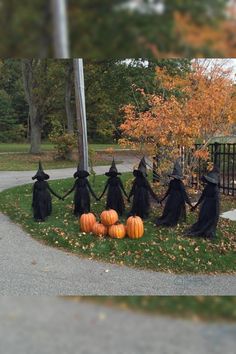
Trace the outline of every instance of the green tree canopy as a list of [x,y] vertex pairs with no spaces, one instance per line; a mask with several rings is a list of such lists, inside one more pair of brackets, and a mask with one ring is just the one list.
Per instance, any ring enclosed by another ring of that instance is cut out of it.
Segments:
[[[227,0],[164,0],[164,12],[160,14],[153,11],[146,13],[119,8],[121,5],[128,2],[128,0],[68,0],[68,4],[71,50],[72,57],[81,56],[89,58],[103,59],[105,57],[113,58],[136,57],[153,57],[153,52],[146,44],[151,44],[157,47],[161,55],[175,52],[185,56],[186,51],[192,55],[200,54],[189,45],[187,49],[182,47],[179,38],[174,29],[174,15],[176,11],[190,14],[192,23],[200,24],[207,24],[214,27],[224,18]],[[0,49],[2,57],[52,57],[52,25],[49,0],[9,0],[1,3],[0,21],[2,25],[0,32]],[[216,53],[210,45],[206,48],[201,48],[203,54],[214,57]],[[220,54],[224,57],[224,51]]]
[[16,122],[16,118],[14,109],[12,105],[12,101],[10,96],[8,95],[6,91],[2,90],[0,90],[0,141],[3,142],[7,141],[12,140],[13,130]]
[[[142,96],[136,88],[140,88],[149,93],[161,91],[160,83],[156,79],[156,66],[166,67],[170,75],[183,74],[191,69],[190,60],[186,59],[169,59],[152,61],[137,59],[115,60],[97,61],[85,60],[84,65],[85,76],[86,104],[88,127],[88,134],[90,142],[110,142],[119,137],[119,127],[123,120],[123,113],[121,108],[128,103],[139,105],[141,109],[145,109],[146,102],[142,102]],[[33,90],[35,103],[40,110],[40,119],[42,126],[42,138],[47,139],[54,126],[59,124],[65,132],[67,128],[67,121],[65,105],[66,81],[66,73],[68,68],[69,60],[62,60],[48,59],[44,60],[32,59],[33,79]],[[14,125],[15,132],[23,127],[25,139],[29,130],[29,108],[25,96],[22,74],[21,60],[13,59],[2,59],[0,63],[0,88],[2,95],[2,103],[1,118],[2,122],[9,122],[9,127],[2,125],[3,132]],[[75,121],[75,103],[74,86],[72,81],[71,109]],[[11,138],[14,140],[14,133]]]

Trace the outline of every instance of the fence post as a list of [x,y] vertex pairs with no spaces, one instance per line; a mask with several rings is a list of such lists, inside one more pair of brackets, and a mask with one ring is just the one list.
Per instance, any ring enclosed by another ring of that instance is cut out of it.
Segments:
[[235,184],[235,177],[236,179],[235,172],[235,168],[236,152],[236,144],[233,144],[233,154],[232,169],[232,194],[234,197],[235,193],[235,189],[236,191]]
[[214,164],[219,167],[220,167],[220,160],[219,156],[220,158],[219,151],[219,147],[222,145],[217,142],[215,142],[214,145]]

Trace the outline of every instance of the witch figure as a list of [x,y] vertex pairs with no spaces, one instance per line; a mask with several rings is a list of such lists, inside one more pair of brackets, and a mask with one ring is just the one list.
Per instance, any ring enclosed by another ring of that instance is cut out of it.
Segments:
[[51,193],[59,199],[63,199],[61,197],[54,192],[46,181],[50,178],[49,175],[44,172],[42,166],[41,161],[39,161],[39,165],[38,170],[35,176],[32,177],[33,180],[37,179],[33,186],[33,201],[32,199],[33,214],[35,221],[45,221],[46,217],[48,217],[52,212],[52,206]]
[[89,173],[78,166],[77,170],[74,174],[75,182],[72,188],[64,195],[63,199],[65,198],[71,193],[75,190],[74,197],[74,215],[76,216],[80,216],[81,214],[90,212],[90,192],[95,199],[95,200],[99,200],[98,199],[91,187],[91,186],[87,178],[89,175]]
[[133,201],[131,210],[128,215],[135,215],[140,216],[143,220],[149,216],[150,204],[150,196],[159,203],[159,199],[152,189],[147,179],[147,171],[146,164],[144,156],[140,162],[138,168],[133,171],[133,174],[135,178],[133,182],[132,188],[129,195],[128,202],[133,195]]
[[191,203],[185,189],[185,187],[182,181],[183,177],[182,170],[178,159],[174,165],[173,172],[169,176],[171,179],[167,190],[164,196],[161,201],[162,202],[167,198],[163,213],[161,217],[157,218],[156,223],[157,226],[165,226],[172,227],[177,225],[178,223],[186,220],[186,203],[192,207]]
[[206,175],[204,175],[201,179],[205,186],[205,187],[199,200],[196,204],[191,210],[195,210],[201,204],[199,215],[197,222],[190,227],[185,233],[186,236],[211,238],[211,239],[216,237],[216,229],[219,218],[220,210],[219,183],[220,177],[220,173],[219,168],[215,165],[213,169]]
[[106,183],[104,190],[99,198],[99,200],[102,198],[108,188],[106,206],[107,209],[113,209],[117,211],[117,212],[120,216],[124,213],[125,209],[125,206],[123,197],[122,192],[128,199],[128,196],[125,190],[122,182],[118,175],[122,175],[118,171],[115,164],[114,157],[110,168],[108,173],[107,171],[105,174],[108,178],[109,177]]

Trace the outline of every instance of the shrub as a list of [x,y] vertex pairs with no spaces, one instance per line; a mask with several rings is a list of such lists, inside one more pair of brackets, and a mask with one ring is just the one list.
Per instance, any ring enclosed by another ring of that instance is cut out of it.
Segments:
[[75,134],[71,133],[65,132],[59,122],[58,124],[54,124],[54,126],[50,135],[49,134],[49,139],[54,145],[57,151],[57,156],[61,159],[71,159],[73,150],[76,146],[77,142],[77,138]]

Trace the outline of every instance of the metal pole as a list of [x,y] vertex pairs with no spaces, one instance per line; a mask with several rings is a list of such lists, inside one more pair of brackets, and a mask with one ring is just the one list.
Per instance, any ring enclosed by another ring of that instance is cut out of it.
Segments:
[[[76,108],[77,122],[79,137],[79,152],[81,167],[88,171],[88,153],[87,130],[86,110],[85,99],[84,78],[83,65],[83,61],[80,57],[79,59],[73,59],[74,67],[75,86],[76,104]],[[60,59],[65,58],[65,59],[70,57],[69,52],[69,45],[68,24],[67,17],[66,0],[51,0],[51,6],[53,18],[54,42],[54,51],[55,57]]]
[[88,152],[87,129],[86,111],[85,98],[84,76],[83,65],[83,59],[79,58],[77,59],[73,59],[74,63],[75,86],[76,104],[76,108],[77,122],[79,137],[79,147],[80,165],[84,170],[88,170]]
[[53,32],[54,56],[57,58],[69,58],[69,46],[68,23],[67,18],[66,1],[68,0],[51,0],[51,7],[53,22]]

